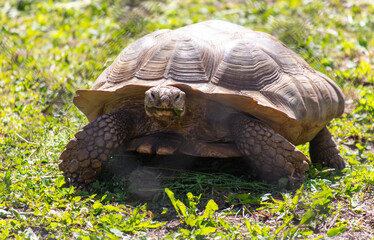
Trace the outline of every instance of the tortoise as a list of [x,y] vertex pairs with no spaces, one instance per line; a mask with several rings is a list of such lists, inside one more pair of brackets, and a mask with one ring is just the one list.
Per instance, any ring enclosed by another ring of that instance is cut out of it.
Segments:
[[[302,183],[311,162],[341,170],[345,167],[344,161],[326,125],[332,119],[340,116],[344,110],[344,98],[342,92],[334,82],[322,73],[315,70],[304,60],[280,41],[271,35],[219,20],[212,20],[186,26],[175,30],[162,29],[147,35],[128,45],[119,55],[109,67],[104,70],[95,82],[91,90],[78,90],[73,102],[87,117],[90,122],[80,130],[61,153],[59,167],[63,172],[68,184],[79,186],[89,186],[101,173],[110,158],[117,149],[142,153],[163,155],[184,154],[193,156],[221,158],[242,157],[255,170],[259,177],[268,182],[275,183],[282,178],[288,179],[290,183]],[[310,160],[294,146],[310,142]]]

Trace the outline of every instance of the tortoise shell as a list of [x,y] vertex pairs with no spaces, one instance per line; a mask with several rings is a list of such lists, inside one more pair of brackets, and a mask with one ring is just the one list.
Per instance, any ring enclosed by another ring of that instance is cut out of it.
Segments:
[[163,29],[149,34],[130,44],[125,48],[108,68],[104,70],[95,82],[91,90],[78,90],[73,103],[92,121],[101,115],[123,107],[120,103],[122,99],[143,95],[146,90],[157,85],[168,85],[175,86],[186,92],[187,96],[199,96],[234,108],[239,111],[249,114],[263,121],[294,144],[300,144],[309,141],[332,119],[341,115],[344,110],[344,99],[341,90],[331,79],[311,67],[299,56],[280,41],[268,34],[250,30],[244,27],[223,21],[214,20],[191,25],[174,30]]

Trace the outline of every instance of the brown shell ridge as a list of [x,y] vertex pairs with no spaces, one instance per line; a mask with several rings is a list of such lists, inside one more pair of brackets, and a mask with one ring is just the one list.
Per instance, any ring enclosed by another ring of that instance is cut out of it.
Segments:
[[119,55],[116,59],[111,66],[107,76],[107,81],[115,83],[127,81],[133,78],[142,66],[143,61],[148,58],[154,52],[155,48],[159,42],[169,34],[170,34],[170,30],[159,30],[129,44]]
[[305,117],[311,121],[322,122],[327,118],[323,116],[328,116],[330,111],[326,112],[328,105],[328,109],[331,109],[333,103],[329,103],[329,105],[324,104],[322,95],[321,94],[321,89],[319,89],[316,83],[318,79],[315,74],[310,75],[306,74],[305,74],[299,78],[301,79],[305,79],[306,80],[302,82],[305,90],[305,95],[303,95],[304,103],[305,107],[306,105],[306,110],[307,116]]
[[155,49],[153,49],[152,53],[139,70],[134,76],[140,79],[149,80],[160,79],[164,77],[165,73],[165,72],[170,61],[170,56],[174,49],[176,44],[176,41],[168,40],[170,41],[163,42],[160,46],[156,46]]
[[257,91],[262,89],[275,79],[279,78],[280,69],[273,59],[266,55],[252,43],[245,40],[239,39],[225,49],[225,51],[223,59],[218,67],[212,80],[213,83],[228,88],[238,90],[253,90]]
[[[263,33],[266,37],[262,38],[264,42],[257,42],[257,47],[260,49],[277,63],[277,64],[282,71],[288,74],[298,74],[302,72],[306,69],[313,73],[315,72],[305,61],[305,60],[300,57],[280,41],[276,39],[269,43],[269,40],[275,38],[270,35]],[[268,41],[268,44],[263,43]],[[273,47],[272,50],[268,48]]]
[[326,117],[322,117],[331,115],[331,119],[336,116],[335,115],[332,110],[333,110],[334,102],[330,101],[326,103],[324,98],[322,95],[321,90],[318,84],[320,80],[315,76],[317,75],[312,75],[312,77],[311,77],[307,75],[304,77],[308,78],[308,82],[307,82],[311,88],[309,92],[308,90],[308,96],[306,104],[309,108],[307,110],[309,119],[316,119],[315,121],[323,122]]
[[164,76],[166,78],[171,78],[177,81],[192,83],[201,82],[208,82],[209,78],[206,74],[206,70],[202,60],[201,52],[204,54],[204,48],[199,48],[199,44],[191,39],[192,38],[183,39],[183,35],[177,42],[175,47],[173,53],[170,58]]
[[[280,89],[281,81],[273,82],[272,85],[276,87],[275,89],[271,88],[271,85],[263,85],[271,90],[258,90],[263,93],[265,94],[263,95],[271,98],[269,100],[279,108],[287,112],[289,116],[293,115],[296,119],[301,120],[306,119],[310,121],[322,121],[328,119],[323,116],[327,116],[331,114],[331,112],[321,111],[326,109],[325,104],[318,101],[319,98],[313,100],[314,98],[323,88],[318,89],[318,90],[313,87],[313,91],[307,91],[306,87],[310,84],[313,84],[313,80],[320,81],[316,77],[312,80],[307,76],[311,75],[315,77],[316,71],[313,69],[300,57],[294,53],[286,46],[278,40],[275,41],[281,45],[282,51],[278,50],[278,54],[284,57],[287,56],[288,61],[293,64],[285,64],[280,61],[281,57],[275,57],[270,51],[260,44],[256,46],[261,50],[279,66],[280,72],[283,72],[288,75],[297,89],[299,94],[292,96],[287,96],[288,101],[280,101],[285,95],[281,93]],[[331,107],[339,103],[329,102],[327,104],[328,108],[332,110]],[[334,116],[328,117],[329,120],[336,116],[334,113]],[[276,98],[274,96],[278,94],[278,92],[280,97]],[[263,87],[258,84],[259,88]],[[288,111],[292,110],[293,114]],[[302,81],[303,77],[306,81]],[[332,91],[328,91],[330,95]],[[327,98],[331,100],[331,97]]]
[[334,91],[333,90],[334,96],[335,97],[331,99],[335,99],[337,100],[333,102],[338,106],[335,109],[335,113],[334,117],[338,117],[342,115],[344,111],[345,104],[344,95],[342,91],[335,82],[322,73],[317,71],[317,75],[331,87]]
[[320,99],[323,99],[325,102],[324,106],[327,106],[328,108],[327,110],[329,114],[330,112],[331,118],[332,118],[336,116],[336,112],[337,108],[336,107],[334,108],[332,107],[336,101],[334,100],[337,100],[337,96],[335,90],[331,84],[328,83],[330,82],[324,81],[326,80],[322,78],[321,81],[324,85],[324,88],[329,89],[329,91],[325,91],[326,93],[327,94],[322,93],[323,95],[324,96]]
[[[302,120],[306,120],[307,119],[313,121],[320,118],[320,112],[315,115],[311,115],[309,111],[310,110],[314,111],[312,106],[305,103],[311,100],[307,90],[306,87],[305,83],[301,82],[299,78],[296,78],[296,76],[292,74],[289,75],[293,82],[293,83],[296,89],[297,87],[297,91],[293,91],[297,94],[295,97],[295,101],[290,101],[290,102],[292,106],[291,108],[295,113],[298,119]],[[302,74],[299,76],[303,77],[306,76]],[[295,102],[295,104],[291,103]],[[312,118],[307,118],[310,117]]]
[[[291,112],[288,110],[292,107],[290,105],[285,98],[276,93],[269,91],[261,91],[261,94],[271,102],[274,106],[274,108],[281,112],[283,112],[287,114],[288,116],[289,117],[293,119],[297,119],[294,112]],[[262,104],[260,103],[259,103],[260,105]]]

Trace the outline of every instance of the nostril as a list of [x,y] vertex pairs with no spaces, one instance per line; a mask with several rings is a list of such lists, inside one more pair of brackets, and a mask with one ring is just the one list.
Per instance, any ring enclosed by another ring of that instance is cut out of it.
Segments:
[[177,94],[175,98],[175,100],[179,100],[180,98],[180,94]]
[[146,95],[148,95],[149,100],[153,101],[157,98],[156,97],[155,93],[151,92],[150,92]]

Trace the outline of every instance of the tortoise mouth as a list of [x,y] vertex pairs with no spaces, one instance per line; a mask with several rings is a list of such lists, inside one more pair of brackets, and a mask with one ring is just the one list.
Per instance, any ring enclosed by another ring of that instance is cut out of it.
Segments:
[[145,109],[147,115],[151,117],[161,118],[166,117],[179,117],[179,118],[184,115],[185,112],[185,108],[169,108],[153,107],[155,106],[151,107],[146,106]]

